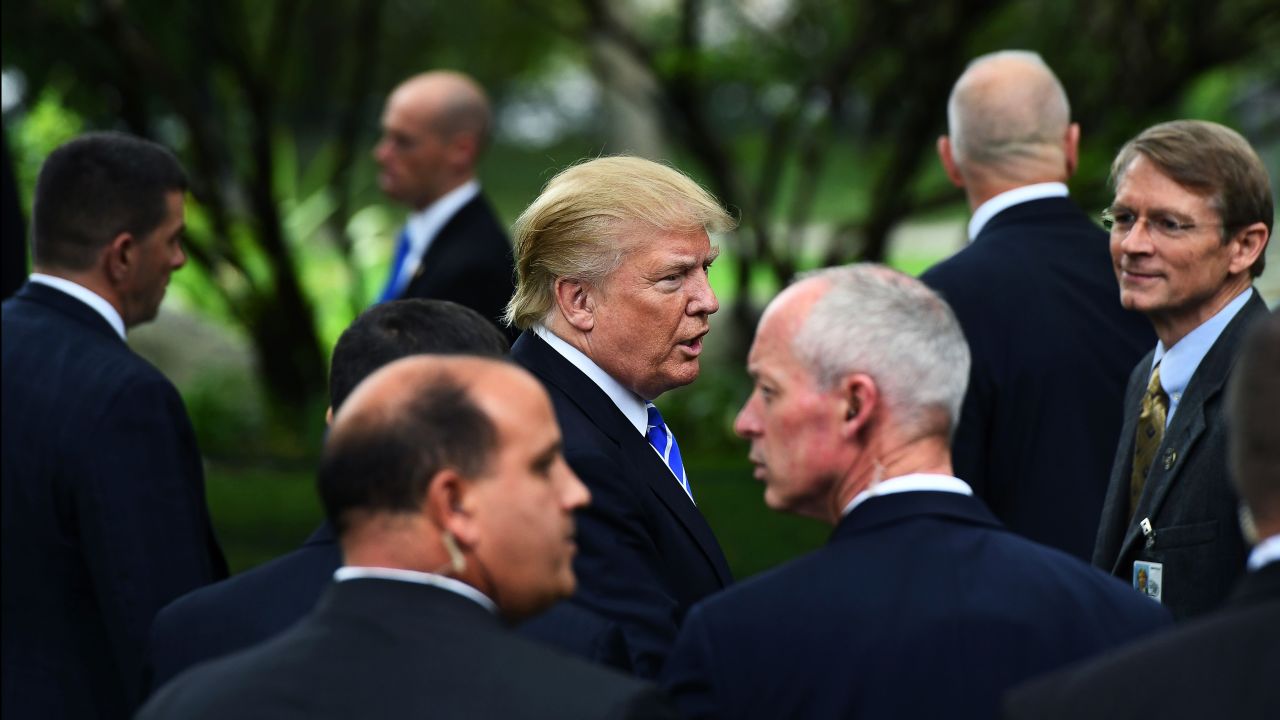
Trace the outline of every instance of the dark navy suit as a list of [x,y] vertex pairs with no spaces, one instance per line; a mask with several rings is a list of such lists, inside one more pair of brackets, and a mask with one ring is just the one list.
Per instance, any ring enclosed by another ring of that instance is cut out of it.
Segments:
[[656,677],[688,609],[697,601],[728,586],[732,579],[726,560],[708,524],[655,451],[604,392],[595,383],[531,331],[523,333],[512,348],[511,358],[537,376],[548,390],[563,434],[565,459],[593,494],[591,504],[577,514],[577,539],[579,551],[574,564],[579,586],[573,601],[621,624],[637,675]]
[[173,598],[226,575],[226,565],[212,533],[205,500],[201,460],[181,399],[171,383],[155,368],[134,353],[99,314],[76,298],[44,285],[30,283],[3,305],[3,562],[3,712],[4,718],[127,717],[140,697],[145,639],[155,613]]
[[400,298],[438,299],[452,301],[472,309],[490,319],[512,339],[515,335],[500,319],[514,291],[514,269],[511,245],[491,206],[482,194],[478,194],[448,220],[431,242]]
[[920,279],[941,294],[954,310],[972,351],[971,377],[953,444],[954,469],[1010,530],[1090,561],[1121,422],[1125,384],[1133,365],[1156,341],[1147,318],[1121,307],[1106,234],[1068,198],[1047,198],[1014,205],[993,216],[970,245],[923,274]]
[[[152,688],[158,688],[192,665],[260,644],[280,634],[311,612],[333,580],[334,573],[342,564],[341,551],[331,527],[327,522],[317,529],[301,548],[221,582],[200,589],[174,601],[160,612],[152,626],[149,653]],[[629,661],[618,626],[580,608],[561,602],[542,615],[522,625],[519,632],[585,658],[624,670],[629,669]],[[548,638],[547,627],[568,627],[573,631]]]
[[408,582],[369,578],[333,583],[312,612],[288,630],[266,643],[194,668],[160,690],[139,714],[139,720],[259,719],[442,718],[510,720],[554,718],[568,720],[675,718],[674,712],[655,687],[550,650],[506,630],[497,618],[474,601],[444,589]]
[[[1169,423],[1151,466],[1137,507],[1130,511],[1130,488],[1137,420],[1154,359],[1154,348],[1133,369],[1126,396],[1124,417],[1108,492],[1102,509],[1093,564],[1126,580],[1132,578],[1135,560],[1157,562],[1163,565],[1162,601],[1179,620],[1208,612],[1220,605],[1245,570],[1246,547],[1238,522],[1239,500],[1231,481],[1227,458],[1228,430],[1224,415],[1225,389],[1249,326],[1269,312],[1255,289],[1248,300],[1226,327],[1195,370]],[[1141,526],[1147,519],[1153,531],[1148,535]]]
[[664,670],[663,683],[690,718],[990,718],[996,714],[1002,691],[1022,680],[1140,636],[1170,623],[1167,611],[1124,584],[1059,551],[1030,542],[1004,529],[978,499],[953,493],[915,491],[869,498],[842,520],[824,548],[743,583],[694,607]]
[[1025,685],[1008,694],[1005,716],[1013,720],[1066,720],[1078,718],[1160,718],[1164,720],[1202,720],[1206,718],[1230,718],[1234,720],[1263,720],[1276,717],[1280,702],[1280,596],[1280,562],[1275,562],[1242,578],[1223,609],[1080,667],[1066,669]]

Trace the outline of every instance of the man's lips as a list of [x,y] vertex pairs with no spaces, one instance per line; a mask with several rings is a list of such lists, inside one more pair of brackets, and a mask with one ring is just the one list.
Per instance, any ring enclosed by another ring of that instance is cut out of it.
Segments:
[[688,352],[695,356],[701,353],[703,344],[702,339],[710,330],[705,330],[697,335],[687,340],[680,341],[676,344],[683,348]]
[[1122,280],[1126,282],[1134,282],[1139,283],[1151,281],[1160,277],[1160,274],[1149,271],[1144,271],[1128,268],[1122,268]]

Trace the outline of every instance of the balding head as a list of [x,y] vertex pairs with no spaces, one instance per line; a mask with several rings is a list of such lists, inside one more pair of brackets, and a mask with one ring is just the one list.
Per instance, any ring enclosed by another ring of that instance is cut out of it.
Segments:
[[573,511],[589,502],[589,494],[562,458],[560,433],[546,392],[528,372],[503,361],[466,357],[415,356],[391,363],[361,383],[338,411],[326,447],[317,485],[328,517],[338,530],[346,564],[447,573],[485,593],[508,619],[522,619],[571,594],[575,585],[571,562],[575,549]]
[[1024,51],[1003,51],[979,57],[972,62],[953,87],[948,104],[949,135],[939,140],[939,152],[953,180],[972,192],[971,183],[995,185],[992,195],[1014,187],[1037,182],[1065,181],[1075,169],[1078,128],[1070,122],[1070,108],[1065,91],[1052,71],[1037,54]]
[[373,153],[380,166],[379,185],[387,196],[419,210],[474,177],[475,166],[490,134],[491,112],[484,91],[468,76],[453,71],[434,71],[417,75],[401,83],[388,98],[382,119],[383,135]]

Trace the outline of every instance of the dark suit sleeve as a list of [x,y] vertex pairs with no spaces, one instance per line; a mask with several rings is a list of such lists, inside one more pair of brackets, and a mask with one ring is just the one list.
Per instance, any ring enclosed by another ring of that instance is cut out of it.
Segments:
[[712,657],[711,645],[700,608],[696,607],[689,614],[663,671],[660,683],[673,699],[684,717],[694,720],[728,715],[727,710],[716,700],[712,672],[716,665]]
[[[578,532],[583,541],[575,566],[580,584],[575,600],[606,617],[617,621],[621,627],[636,676],[655,678],[677,634],[680,605],[668,588],[661,569],[662,558],[637,510],[641,505],[630,493],[616,462],[602,455],[569,457],[570,464],[592,493],[591,504],[577,515]],[[648,487],[640,487],[638,492],[648,492]]]
[[177,392],[159,377],[142,379],[124,386],[111,401],[79,457],[75,473],[85,481],[77,495],[77,520],[93,589],[125,686],[131,694],[142,690],[142,657],[151,621],[160,608],[179,595],[226,575],[219,553],[213,549],[205,506],[202,471],[194,437]]

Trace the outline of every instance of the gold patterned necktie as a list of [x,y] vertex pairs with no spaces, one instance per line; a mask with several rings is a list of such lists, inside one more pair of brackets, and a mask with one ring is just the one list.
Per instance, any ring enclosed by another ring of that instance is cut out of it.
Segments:
[[1160,371],[1158,363],[1153,370],[1145,393],[1142,400],[1141,411],[1137,421],[1134,455],[1130,486],[1130,515],[1135,512],[1147,478],[1148,473],[1163,438],[1168,406],[1168,398],[1160,382]]

